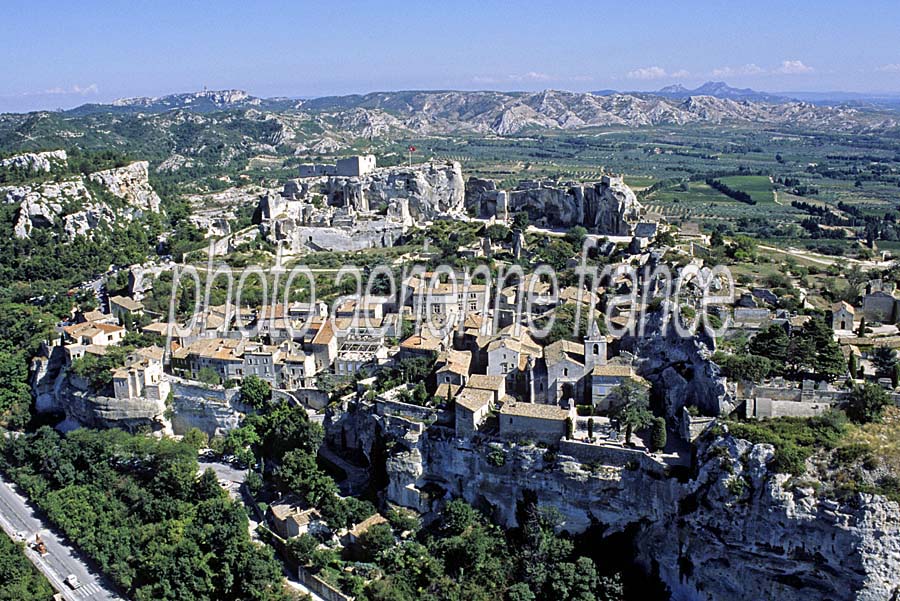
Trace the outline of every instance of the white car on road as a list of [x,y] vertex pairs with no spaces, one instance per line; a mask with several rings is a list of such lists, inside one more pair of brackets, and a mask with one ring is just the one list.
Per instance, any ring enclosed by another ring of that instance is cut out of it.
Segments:
[[78,578],[74,574],[70,574],[65,578],[65,582],[71,589],[75,590],[81,587],[81,584]]

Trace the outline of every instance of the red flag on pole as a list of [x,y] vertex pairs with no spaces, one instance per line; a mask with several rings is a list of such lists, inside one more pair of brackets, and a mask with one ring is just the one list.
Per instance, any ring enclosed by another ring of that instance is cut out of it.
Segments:
[[408,148],[409,152],[415,152],[416,150],[415,146],[410,145]]

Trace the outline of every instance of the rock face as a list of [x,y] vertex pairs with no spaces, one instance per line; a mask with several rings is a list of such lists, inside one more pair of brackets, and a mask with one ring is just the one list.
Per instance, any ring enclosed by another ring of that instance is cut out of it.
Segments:
[[462,214],[464,210],[465,187],[460,164],[456,162],[442,163],[428,163],[411,167],[396,167],[379,169],[363,177],[350,177],[330,176],[324,179],[322,190],[327,198],[328,204],[335,206],[351,206],[358,211],[377,210],[387,206],[392,199],[407,199],[409,212],[414,219],[423,221],[432,219],[440,215]]
[[870,601],[896,599],[900,593],[897,571],[900,566],[900,505],[873,495],[859,494],[852,502],[844,504],[817,497],[813,488],[786,489],[787,474],[770,475],[765,464],[774,455],[772,447],[724,437],[701,449],[698,474],[686,484],[675,523],[653,523],[641,529],[636,542],[643,562],[659,566],[661,578],[671,586],[674,599],[822,599]]
[[124,167],[105,170],[89,174],[90,181],[102,185],[114,195],[122,199],[130,206],[141,211],[154,212],[159,212],[160,198],[149,184],[148,171],[149,163],[145,161],[138,161]]
[[31,364],[32,386],[36,399],[36,408],[39,413],[65,413],[65,427],[70,428],[81,427],[104,428],[115,427],[133,430],[138,427],[148,427],[168,433],[183,434],[192,427],[197,427],[211,436],[224,433],[237,427],[248,409],[239,402],[239,390],[205,386],[168,375],[172,393],[172,407],[167,407],[165,400],[154,400],[143,398],[118,399],[93,393],[87,384],[65,370],[65,353],[61,346],[47,348],[44,354],[35,358]]
[[283,243],[286,252],[298,252],[303,249],[344,251],[393,246],[414,222],[422,222],[439,217],[461,216],[464,209],[464,184],[459,163],[451,162],[378,169],[363,176],[325,176],[288,180],[281,194],[268,193],[261,196],[259,201],[260,231],[270,242]]
[[470,179],[467,185],[466,206],[475,210],[482,217],[503,216],[522,211],[528,212],[531,223],[539,226],[568,228],[579,224],[593,232],[609,235],[630,235],[641,216],[643,209],[632,190],[625,184],[621,177],[605,176],[595,184],[563,184],[533,181],[522,182],[517,189],[506,191],[498,190],[494,181]]
[[676,421],[680,420],[684,407],[693,406],[699,408],[703,415],[728,415],[737,405],[727,381],[716,364],[709,360],[715,342],[702,332],[697,336],[680,336],[672,324],[664,324],[661,312],[655,312],[647,315],[645,332],[624,338],[621,345],[637,356],[636,371],[653,384],[655,390],[661,391],[667,417]]
[[[49,228],[61,226],[63,235],[69,240],[77,236],[90,236],[93,230],[103,223],[110,223],[121,218],[129,221],[147,212],[159,212],[160,199],[148,182],[147,162],[137,162],[124,167],[100,171],[86,177],[77,177],[59,182],[50,182],[21,186],[0,187],[0,194],[6,203],[20,205],[14,228],[14,235],[19,238],[29,238],[34,228]],[[124,202],[124,208],[113,208],[105,201],[95,198],[86,182],[100,185],[110,193]]]
[[116,427],[132,430],[138,427],[148,426],[154,430],[170,431],[166,413],[165,402],[141,398],[118,399],[96,394],[90,391],[87,383],[67,373],[65,366],[65,353],[61,346],[48,348],[45,354],[36,358],[32,361],[32,385],[35,395],[37,412],[65,413],[67,428],[82,427],[103,428]]
[[67,162],[67,154],[65,150],[50,151],[37,153],[25,153],[0,160],[0,168],[9,168],[27,171],[37,173],[43,172],[47,174],[59,166],[65,166]]
[[653,460],[616,465],[595,465],[592,469],[560,452],[556,457],[537,447],[470,442],[454,438],[448,429],[423,426],[401,418],[378,415],[364,406],[326,417],[326,441],[378,463],[381,449],[390,449],[383,460],[387,477],[386,496],[389,501],[424,512],[435,510],[449,497],[460,497],[489,512],[498,523],[515,526],[517,503],[533,492],[539,504],[556,507],[564,518],[563,529],[575,534],[599,525],[604,536],[623,531],[633,533],[638,562],[668,585],[675,600],[775,599],[793,601],[812,599],[855,600],[896,599],[900,589],[896,575],[900,565],[900,506],[877,496],[859,495],[851,505],[817,498],[812,489],[785,489],[786,475],[770,474],[766,465],[775,453],[770,445],[756,445],[724,435],[708,435],[699,443],[695,470],[681,480],[657,468]]

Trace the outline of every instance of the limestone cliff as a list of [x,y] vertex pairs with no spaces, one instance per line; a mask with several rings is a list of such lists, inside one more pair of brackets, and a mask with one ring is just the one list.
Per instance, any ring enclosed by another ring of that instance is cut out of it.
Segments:
[[422,222],[440,217],[461,216],[464,209],[464,184],[459,162],[421,164],[410,167],[381,168],[362,176],[323,176],[288,180],[281,194],[269,193],[261,195],[259,203],[260,231],[271,242],[284,244],[286,252],[298,252],[304,249],[344,251],[393,246],[414,222]]
[[60,413],[66,415],[62,428],[68,429],[80,427],[103,428],[116,427],[132,430],[138,427],[146,427],[168,433],[183,434],[193,426],[211,435],[221,435],[237,427],[248,408],[240,403],[238,389],[227,389],[220,386],[213,387],[167,375],[172,391],[171,407],[165,401],[142,398],[119,399],[94,393],[86,382],[68,372],[65,366],[65,352],[61,346],[44,348],[42,354],[33,359],[31,367],[31,382],[36,401],[36,410],[41,413]]
[[770,445],[754,445],[721,433],[709,433],[700,441],[694,469],[680,473],[664,467],[649,455],[645,461],[593,461],[590,466],[558,451],[481,441],[464,441],[453,437],[451,430],[381,415],[364,405],[349,411],[330,414],[326,419],[327,442],[370,459],[374,474],[383,468],[387,478],[385,493],[389,501],[427,513],[440,507],[447,497],[460,497],[489,512],[500,525],[516,525],[516,506],[530,491],[541,504],[556,507],[565,519],[562,528],[575,534],[597,527],[603,536],[625,531],[632,535],[637,563],[662,580],[677,600],[777,599],[784,601],[816,599],[853,600],[897,599],[900,594],[900,506],[874,495],[859,495],[848,504],[817,497],[815,490],[789,486],[787,475],[770,473],[767,464],[775,453]]
[[[142,161],[119,168],[104,170],[85,176],[76,176],[57,182],[53,181],[19,186],[0,187],[0,195],[6,204],[15,204],[19,206],[13,233],[17,238],[28,238],[34,228],[45,228],[60,227],[65,239],[70,240],[77,236],[90,236],[98,226],[121,219],[129,221],[147,212],[159,212],[160,199],[148,182],[148,162]],[[98,186],[121,202],[121,206],[114,206],[91,191],[91,186]]]
[[417,220],[429,220],[441,215],[463,214],[464,209],[465,187],[460,164],[456,162],[441,163],[429,163],[408,167],[402,166],[378,169],[373,172],[361,177],[330,176],[324,179],[322,190],[326,194],[329,204],[337,206],[349,205],[358,211],[378,210],[386,207],[391,199],[408,199],[409,213]]
[[467,186],[466,205],[483,217],[510,215],[521,211],[528,212],[531,223],[539,226],[565,228],[580,225],[593,232],[610,235],[631,235],[634,226],[641,217],[643,209],[633,192],[620,177],[604,176],[600,182],[589,184],[561,184],[554,182],[522,182],[517,189],[506,191],[497,189],[496,184],[487,180],[470,179]]
[[66,165],[68,158],[65,150],[57,150],[35,153],[24,153],[0,160],[0,169],[15,169],[33,173],[48,173],[60,167]]

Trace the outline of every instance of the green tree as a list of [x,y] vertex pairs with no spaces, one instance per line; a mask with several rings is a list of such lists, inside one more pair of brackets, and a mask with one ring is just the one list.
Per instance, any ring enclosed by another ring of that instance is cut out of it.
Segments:
[[587,235],[587,229],[581,226],[574,226],[568,230],[564,237],[565,241],[569,243],[576,251],[580,251],[583,243]]
[[9,601],[45,601],[53,598],[54,592],[50,585],[31,563],[26,556],[21,545],[15,543],[4,533],[0,532],[0,600]]
[[518,229],[524,232],[530,224],[530,219],[528,213],[524,211],[520,211],[515,213],[513,217],[512,224],[514,229]]
[[389,524],[385,523],[380,523],[369,527],[360,537],[360,546],[363,552],[364,557],[369,561],[373,561],[381,553],[394,546],[395,540],[392,530]]
[[198,371],[197,380],[208,385],[217,385],[221,384],[221,378],[214,368],[207,367],[203,367]]
[[753,337],[748,344],[748,350],[750,354],[767,358],[773,362],[773,369],[781,371],[788,362],[790,357],[790,348],[791,342],[790,338],[785,330],[781,325],[773,324]]
[[880,421],[885,407],[890,403],[890,398],[886,391],[876,384],[867,383],[853,387],[848,399],[846,411],[847,415],[852,421],[863,424]]
[[799,334],[794,337],[798,343],[793,348],[796,358],[796,363],[799,368],[807,371],[818,378],[831,381],[845,373],[846,365],[843,355],[838,344],[833,337],[833,332],[824,319],[817,316],[809,320],[802,328]]
[[311,505],[318,506],[327,498],[337,495],[337,487],[332,478],[320,469],[316,463],[314,456],[301,450],[293,450],[285,454],[281,465],[276,472],[276,477],[282,489],[295,493]]
[[866,321],[864,315],[860,321],[857,331],[857,336],[860,338],[864,338],[866,335],[866,330],[867,326]]
[[757,355],[743,353],[730,355],[723,353],[716,353],[712,359],[721,366],[728,377],[738,381],[760,382],[773,371],[772,362],[770,359]]
[[896,350],[887,346],[879,346],[874,351],[871,360],[876,372],[879,377],[890,377],[898,361]]
[[243,379],[240,389],[242,402],[256,409],[261,409],[268,403],[271,398],[271,385],[254,374]]
[[621,425],[625,425],[625,436],[626,444],[630,444],[632,434],[635,430],[640,430],[650,425],[653,416],[649,409],[649,395],[646,387],[631,380],[626,380],[610,392],[609,398],[613,416],[617,417]]
[[574,438],[574,423],[571,417],[566,417],[566,440],[570,440]]
[[448,502],[441,513],[439,522],[441,531],[450,535],[458,535],[480,522],[480,516],[470,505],[460,499],[455,499]]
[[592,417],[587,420],[587,428],[588,438],[589,440],[593,440],[594,428],[594,421]]
[[857,356],[851,351],[849,356],[848,363],[848,372],[851,379],[857,379],[858,375],[859,368]]
[[312,558],[312,554],[319,547],[319,541],[308,533],[305,533],[297,537],[290,538],[286,543],[286,549],[289,557],[300,566],[305,566],[309,564]]
[[28,419],[30,406],[32,401],[31,388],[28,383],[28,369],[22,354],[0,351],[0,423],[4,423],[9,427],[14,429],[23,428]]
[[666,422],[664,418],[660,417],[655,417],[652,423],[651,440],[651,449],[656,452],[661,451],[664,449],[667,443],[667,437]]
[[192,427],[184,434],[182,439],[184,443],[199,451],[199,450],[207,447],[209,443],[209,436],[204,432],[196,427]]

